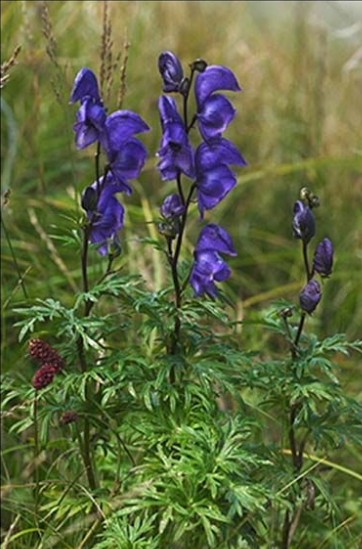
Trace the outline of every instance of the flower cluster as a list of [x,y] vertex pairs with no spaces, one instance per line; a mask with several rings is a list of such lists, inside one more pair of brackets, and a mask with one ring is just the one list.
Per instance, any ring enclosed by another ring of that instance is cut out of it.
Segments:
[[[322,297],[322,291],[320,282],[315,278],[315,274],[319,274],[322,277],[328,277],[332,272],[333,264],[334,248],[330,239],[324,238],[318,245],[315,251],[313,260],[312,269],[307,264],[307,275],[308,281],[300,293],[300,306],[303,311],[310,314],[315,310]],[[300,201],[296,201],[293,212],[293,221],[292,223],[294,236],[302,241],[305,248],[305,258],[307,247],[316,232],[316,223],[313,208],[316,204],[316,197],[310,193],[304,187]]]
[[[159,159],[158,168],[164,181],[177,180],[178,194],[167,197],[161,209],[161,214],[167,219],[169,200],[181,207],[176,215],[186,217],[188,207],[195,191],[201,219],[204,218],[205,211],[213,209],[227,196],[237,183],[236,177],[230,166],[245,166],[247,163],[235,145],[222,135],[234,118],[236,111],[230,100],[219,92],[223,90],[237,92],[241,90],[235,75],[229,68],[218,65],[209,65],[204,61],[199,59],[190,65],[191,72],[189,77],[185,77],[180,60],[171,52],[164,52],[160,55],[158,67],[164,84],[162,91],[180,93],[183,103],[183,115],[180,114],[176,100],[172,97],[164,95],[159,98],[159,108],[162,131],[162,138],[158,154]],[[195,250],[195,261],[190,282],[197,296],[204,294],[215,296],[217,292],[214,281],[226,280],[230,275],[231,271],[219,254],[220,250],[213,248],[210,239],[206,248],[202,245],[210,231],[217,231],[229,240],[230,238],[225,229],[213,224],[206,227],[201,234]],[[194,87],[196,111],[189,124],[187,105],[194,76],[195,80]],[[198,128],[199,144],[195,147],[190,140],[190,131],[196,124]],[[183,175],[192,181],[187,194],[181,180]],[[232,253],[222,250],[225,254],[236,255],[231,244]],[[176,234],[179,220],[174,225]]]
[[41,339],[31,339],[28,346],[29,356],[39,363],[40,367],[35,374],[32,381],[33,387],[37,390],[43,389],[53,382],[54,376],[64,368],[64,360],[58,352],[50,345],[45,341]]
[[98,245],[98,250],[103,256],[110,252],[110,243],[118,244],[118,232],[123,227],[124,217],[124,207],[120,204],[115,195],[121,191],[129,195],[132,191],[130,180],[138,178],[144,165],[147,154],[144,145],[134,136],[138,133],[148,131],[149,127],[137,113],[127,110],[119,110],[108,115],[102,101],[96,76],[89,68],[82,68],[76,76],[71,96],[71,103],[80,102],[80,107],[77,114],[77,121],[74,127],[77,148],[83,149],[94,143],[98,143],[98,153],[101,147],[107,158],[107,163],[103,177],[97,174],[96,181],[84,190],[82,201],[82,205],[87,214],[89,225],[89,240]]

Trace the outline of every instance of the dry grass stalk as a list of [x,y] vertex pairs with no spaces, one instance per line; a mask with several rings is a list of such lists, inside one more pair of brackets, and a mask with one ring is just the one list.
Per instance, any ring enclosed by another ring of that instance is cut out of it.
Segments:
[[21,50],[21,45],[18,45],[14,50],[11,56],[8,60],[1,64],[0,86],[1,88],[8,82],[10,75],[10,70],[14,67],[17,62],[17,58]]

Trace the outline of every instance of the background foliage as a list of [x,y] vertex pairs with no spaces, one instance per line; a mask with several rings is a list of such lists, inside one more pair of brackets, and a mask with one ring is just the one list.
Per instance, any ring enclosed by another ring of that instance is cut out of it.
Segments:
[[[227,200],[217,209],[217,222],[229,228],[239,254],[231,263],[234,274],[225,291],[235,306],[227,311],[238,320],[252,321],[275,298],[295,299],[304,278],[298,249],[290,231],[291,208],[301,186],[308,185],[321,199],[322,207],[317,212],[319,236],[332,238],[336,251],[335,273],[326,288],[318,313],[309,324],[322,337],[345,331],[349,339],[360,337],[362,322],[362,299],[360,290],[362,218],[359,214],[362,194],[360,127],[360,94],[362,71],[358,48],[361,36],[361,5],[357,2],[109,2],[115,54],[128,52],[127,88],[122,107],[138,110],[153,129],[143,140],[152,154],[132,196],[127,199],[127,223],[122,238],[126,253],[118,261],[129,275],[142,274],[150,291],[159,290],[167,278],[167,266],[160,253],[144,242],[146,238],[158,239],[153,220],[163,197],[169,192],[169,184],[161,182],[154,165],[160,138],[157,105],[161,85],[156,63],[160,51],[174,50],[186,63],[200,56],[212,63],[228,65],[236,74],[245,91],[233,99],[239,114],[228,135],[239,146],[250,165],[241,171],[232,200]],[[79,258],[63,238],[64,230],[77,225],[79,191],[93,179],[92,152],[75,152],[72,127],[75,110],[67,102],[75,73],[84,65],[98,72],[102,30],[102,2],[49,2],[49,20],[45,15],[43,2],[5,2],[1,3],[2,31],[2,61],[8,59],[19,43],[22,48],[1,98],[3,230],[2,257],[2,364],[5,372],[16,370],[29,383],[34,371],[25,356],[25,345],[18,343],[19,330],[13,324],[20,319],[14,310],[24,305],[27,299],[51,297],[69,305],[72,293],[82,285]],[[358,486],[351,475],[332,467],[329,476],[335,491],[348,504],[346,509],[362,520],[357,500]],[[361,362],[340,354],[336,355],[346,395],[361,397]],[[260,330],[257,322],[237,329],[246,349],[259,349],[268,343],[270,352],[279,350],[279,339]],[[361,470],[361,460],[352,444],[328,457],[351,472]],[[17,459],[5,461],[5,475],[13,479],[21,478],[24,457],[13,447],[19,440],[5,438],[5,448]],[[186,237],[191,252],[199,228],[196,214]],[[109,100],[110,111],[116,107],[117,93],[111,92]],[[114,88],[119,88],[119,73],[114,73]],[[95,270],[92,275],[96,280],[100,273]]]

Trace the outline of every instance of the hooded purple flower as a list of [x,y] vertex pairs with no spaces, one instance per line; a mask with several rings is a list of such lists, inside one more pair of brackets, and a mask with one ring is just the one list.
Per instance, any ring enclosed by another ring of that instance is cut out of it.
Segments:
[[177,92],[180,90],[180,86],[183,80],[183,69],[180,61],[176,55],[169,51],[167,51],[160,54],[158,61],[158,68],[164,83],[163,91],[167,93],[168,92]]
[[170,219],[181,216],[185,211],[185,207],[179,194],[173,193],[175,194],[168,195],[163,202],[161,206],[160,211],[161,215],[166,219]]
[[317,272],[319,274],[323,277],[328,277],[332,273],[334,249],[331,240],[326,238],[321,242],[320,242],[316,250],[314,255],[313,266],[313,272]]
[[81,105],[77,114],[77,121],[74,126],[74,130],[76,135],[76,144],[77,148],[81,149],[85,148],[95,142],[100,140],[103,131],[105,126],[107,115],[100,96],[97,79],[93,71],[87,68],[82,68],[78,73],[75,79],[70,101],[73,103],[80,101]]
[[97,102],[102,103],[101,99],[99,89],[97,78],[92,70],[86,67],[85,67],[80,70],[76,76],[73,87],[70,100],[72,104],[78,101],[82,102],[85,98],[90,98]]
[[225,139],[221,138],[207,143],[202,143],[198,148],[195,156],[196,178],[196,183],[198,198],[198,204],[201,216],[203,218],[204,211],[212,209],[220,202],[221,202],[237,183],[235,175],[227,165],[230,164],[244,166],[247,164],[245,160],[235,145]]
[[215,65],[210,65],[204,71],[197,75],[195,86],[195,92],[198,112],[197,117],[200,132],[205,141],[220,137],[225,130],[233,119],[236,111],[231,102],[225,96],[213,92],[221,90],[242,91],[233,72],[226,67]]
[[298,200],[294,205],[293,213],[294,213],[292,225],[293,227],[294,236],[299,239],[301,239],[307,244],[312,239],[315,234],[315,220],[314,215],[311,209],[300,200]]
[[318,304],[321,298],[322,294],[320,285],[318,281],[312,278],[303,289],[300,294],[300,305],[302,310],[310,314],[314,311]]
[[82,205],[86,211],[90,224],[90,233],[89,238],[92,243],[99,245],[98,250],[101,255],[107,255],[109,252],[109,246],[113,241],[117,246],[118,242],[118,231],[123,227],[124,221],[124,207],[120,203],[115,196],[116,193],[124,190],[122,186],[113,179],[112,175],[108,175],[107,178],[101,177],[99,183],[95,182],[90,186],[86,188],[83,194]]
[[235,257],[236,253],[231,237],[225,229],[215,224],[209,224],[202,229],[194,252],[195,260],[190,278],[190,282],[197,296],[206,294],[212,297],[216,297],[218,292],[215,282],[219,282],[227,280],[231,274],[231,270],[219,253],[224,253]]
[[159,108],[163,135],[160,148],[157,154],[161,158],[158,164],[163,180],[172,180],[177,178],[181,172],[193,179],[194,175],[194,152],[189,142],[188,136],[182,119],[177,109],[177,104],[173,98],[166,96],[161,96],[159,100]]

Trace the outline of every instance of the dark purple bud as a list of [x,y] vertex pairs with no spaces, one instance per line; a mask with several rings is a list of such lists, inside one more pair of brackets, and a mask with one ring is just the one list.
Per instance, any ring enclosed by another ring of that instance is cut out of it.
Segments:
[[314,255],[313,266],[313,272],[317,272],[319,274],[323,277],[328,277],[332,273],[334,249],[331,240],[326,238],[321,242],[320,242],[316,250]]
[[189,92],[190,86],[190,79],[188,78],[184,78],[180,84],[179,88],[179,92],[184,96],[187,96]]
[[192,63],[190,65],[191,70],[200,72],[204,72],[206,69],[208,65],[206,61],[202,59],[197,59]]
[[294,237],[301,239],[307,244],[315,234],[315,220],[314,215],[311,209],[307,206],[299,199],[294,206],[293,213],[294,213],[292,226],[293,226]]
[[88,212],[92,212],[96,211],[97,207],[98,200],[97,193],[96,189],[90,186],[85,189],[82,196],[81,203],[83,209]]
[[174,193],[166,197],[160,209],[161,214],[164,218],[169,219],[174,218],[180,216],[184,213],[185,207],[179,194]]
[[322,294],[320,285],[318,281],[312,278],[303,289],[300,294],[300,305],[302,310],[310,314],[314,311],[318,304],[321,298]]
[[176,55],[169,51],[167,51],[160,54],[158,61],[158,68],[164,83],[163,92],[178,92],[180,89],[180,85],[183,79],[183,69],[180,61]]

